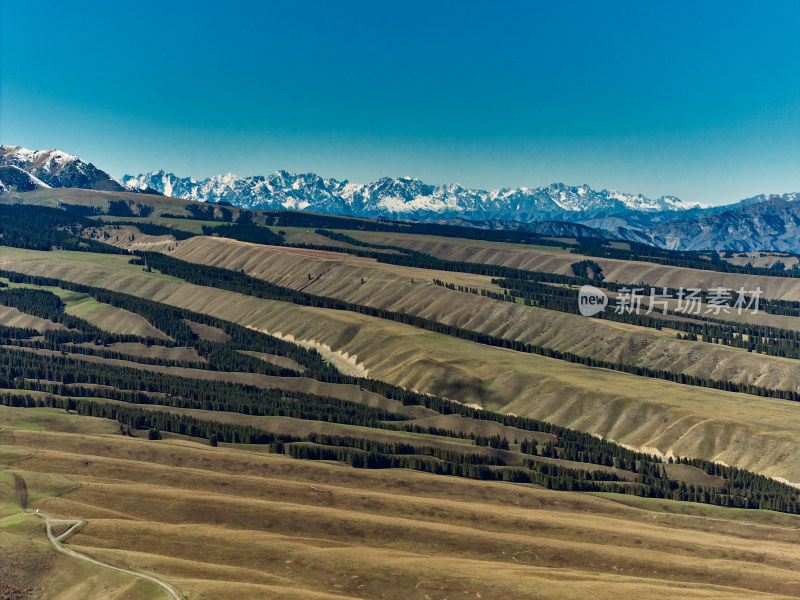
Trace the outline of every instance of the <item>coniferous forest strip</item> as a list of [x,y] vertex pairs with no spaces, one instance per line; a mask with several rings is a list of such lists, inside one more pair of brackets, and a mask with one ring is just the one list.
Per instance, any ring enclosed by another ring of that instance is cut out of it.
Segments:
[[[511,295],[503,295],[484,290],[478,292],[483,296],[514,302],[521,297],[526,304],[563,312],[578,313],[577,290],[557,287],[548,284],[576,286],[599,282],[585,272],[591,264],[596,274],[600,267],[591,261],[580,261],[574,264],[583,267],[574,277],[479,263],[450,261],[436,258],[426,254],[393,246],[366,243],[342,234],[318,228],[316,233],[334,240],[371,249],[365,250],[313,244],[295,244],[296,247],[346,253],[374,259],[379,262],[426,269],[459,272],[503,277],[492,282],[513,291]],[[767,326],[733,322],[702,315],[692,315],[690,319],[668,319],[635,313],[609,311],[596,317],[657,329],[667,326],[686,333],[686,339],[707,341],[775,356],[800,359],[800,332]],[[204,228],[205,233],[214,233],[242,241],[274,245],[282,245],[271,238],[259,237],[258,229],[272,233],[264,227],[250,226],[253,232],[243,235],[234,224],[220,228]],[[758,310],[772,314],[791,315],[795,313],[800,314],[800,303],[783,301],[761,301]],[[664,287],[659,289],[644,285],[638,287],[640,296],[647,298],[651,292],[677,297],[678,290]],[[611,291],[624,291],[632,286],[613,282],[603,282],[602,286]],[[710,292],[706,289],[699,295],[702,301],[707,303]],[[667,311],[670,316],[684,317],[679,312]],[[395,255],[374,250],[395,250]],[[728,301],[729,308],[737,298],[731,297]]]
[[534,344],[502,338],[430,320],[425,318],[348,302],[328,297],[318,296],[267,282],[236,271],[181,261],[175,258],[156,253],[140,253],[136,264],[144,264],[145,257],[149,266],[165,274],[180,278],[193,284],[223,289],[257,297],[328,309],[345,310],[394,321],[483,344],[536,354],[559,360],[665,380],[683,384],[795,401],[800,401],[800,393],[789,390],[780,390],[753,385],[693,376],[686,374],[593,358]]
[[[576,262],[571,266],[580,270],[572,276],[520,269],[506,266],[464,261],[451,261],[397,246],[367,243],[337,232],[317,228],[315,233],[362,249],[320,244],[298,243],[289,246],[349,254],[373,259],[378,262],[423,269],[466,273],[489,276],[509,281],[531,282],[535,284],[556,284],[568,286],[597,285],[613,292],[618,292],[636,288],[640,296],[648,297],[652,293],[668,294],[672,297],[677,297],[679,289],[641,284],[634,286],[630,284],[604,280],[595,276],[590,277],[586,271],[590,264],[597,275],[601,270],[595,261],[585,260]],[[235,224],[222,227],[204,227],[204,233],[238,240],[269,245],[285,245],[281,239],[265,227],[260,228],[264,233],[258,232],[258,226],[240,230]],[[768,299],[760,299],[758,308],[762,312],[779,315],[800,316],[800,302]],[[700,290],[700,298],[705,303],[710,295],[710,290]],[[725,322],[700,315],[694,319]],[[732,297],[725,306],[731,307],[737,297]],[[392,253],[379,251],[391,249]]]
[[251,426],[223,423],[165,411],[149,411],[134,407],[56,396],[35,396],[17,393],[0,395],[0,403],[12,406],[37,407],[54,407],[75,411],[79,414],[111,419],[139,430],[148,429],[206,438],[215,446],[218,442],[270,444],[270,451],[284,453],[295,458],[311,460],[336,460],[346,462],[356,468],[378,469],[387,468],[405,468],[476,479],[538,484],[550,489],[570,491],[600,491],[705,503],[729,507],[766,509],[800,514],[800,491],[792,487],[753,473],[709,462],[685,459],[681,461],[723,478],[720,487],[704,486],[673,480],[665,476],[663,464],[652,457],[641,458],[636,461],[638,475],[633,482],[623,483],[613,472],[589,471],[546,462],[527,460],[524,465],[508,464],[502,456],[480,454],[401,443],[380,442],[361,438],[319,434],[300,436],[271,433]]
[[[112,334],[64,312],[61,299],[49,290],[0,286],[0,303],[66,326],[40,334],[31,328],[0,327],[0,403],[13,406],[58,408],[115,420],[129,428],[206,438],[212,443],[267,443],[271,451],[311,460],[339,460],[358,468],[407,468],[445,475],[536,484],[559,490],[616,492],[737,507],[771,509],[800,514],[800,490],[759,475],[707,461],[683,458],[679,461],[718,478],[716,486],[689,485],[669,477],[663,460],[583,433],[533,419],[480,410],[434,396],[416,393],[373,379],[356,378],[338,372],[317,353],[224,320],[105,289],[0,270],[12,283],[62,289],[85,294],[97,301],[135,313],[166,334],[170,339]],[[279,286],[234,271],[185,262],[160,254],[142,253],[135,261],[188,282],[301,305],[358,312],[485,344],[677,382],[800,401],[796,393],[694,377],[587,358],[541,346],[508,340],[410,315],[322,297]],[[443,415],[449,414],[555,436],[543,444],[523,438],[518,451],[510,451],[511,433],[487,436],[414,424],[408,414],[333,397],[280,388],[260,389],[251,385],[193,378],[190,369],[174,375],[146,365],[235,372],[262,373],[286,378],[287,385],[302,375],[325,383],[354,385],[407,406],[419,405]],[[508,292],[500,298],[550,304],[556,310],[575,312],[563,306],[574,292],[546,284],[575,285],[598,273],[588,260],[571,277],[444,260],[401,248],[363,242],[325,229],[317,233],[359,248],[331,249],[361,254],[388,263],[495,276]],[[64,210],[0,205],[0,232],[3,244],[46,251],[54,248],[119,254],[126,252],[79,236],[84,228],[96,226],[96,211],[67,205]],[[528,234],[412,223],[398,223],[277,211],[265,213],[269,225],[420,233],[570,247],[568,243]],[[368,427],[408,437],[409,441],[378,441],[355,435],[277,434],[253,426],[214,421],[213,411],[256,416],[279,416],[344,426]],[[222,206],[189,205],[194,217],[230,223],[203,231],[259,243],[283,244],[282,237],[242,216],[232,225],[233,212]],[[184,361],[120,353],[108,345],[121,342],[191,348],[205,361]],[[796,349],[797,339],[776,328],[751,329],[745,335],[762,335],[764,345],[779,342],[788,350]],[[123,217],[148,217],[152,207],[113,200],[108,213]],[[291,358],[305,370],[304,374],[241,353],[242,349]],[[733,341],[742,330],[728,330],[715,320],[707,320],[700,335]],[[225,343],[198,339],[189,322],[216,327],[228,335]],[[175,231],[163,226],[131,222],[147,235],[174,235]],[[419,433],[451,440],[446,448],[429,444]],[[209,411],[207,420],[169,409]],[[654,259],[677,260],[673,254],[649,249]],[[578,240],[579,247],[606,248],[601,241]],[[775,310],[796,310],[792,303],[774,303]],[[93,355],[93,361],[70,357],[66,353]],[[604,284],[609,290],[624,287],[613,282]],[[682,254],[681,260],[707,260]],[[110,362],[124,358],[126,366]]]
[[650,262],[674,266],[731,273],[788,277],[800,277],[800,271],[794,270],[779,271],[772,269],[736,265],[720,259],[714,252],[664,250],[636,242],[623,242],[629,249],[612,246],[612,242],[595,238],[576,238],[575,244],[530,232],[486,229],[439,224],[367,219],[306,213],[294,211],[260,211],[267,216],[267,225],[279,226],[416,234],[497,242],[559,247],[567,249],[576,254],[591,256]]
[[[93,295],[98,299],[142,315],[169,331],[174,331],[171,327],[185,326],[181,319],[189,319],[221,328],[231,336],[230,344],[240,343],[244,346],[287,356],[306,367],[308,374],[321,381],[346,384],[356,384],[367,390],[401,402],[406,405],[422,405],[443,414],[457,414],[474,419],[495,421],[502,424],[528,430],[563,435],[580,436],[584,445],[608,444],[588,435],[561,428],[551,424],[527,418],[510,415],[502,415],[489,411],[479,410],[433,396],[417,393],[373,379],[357,378],[343,374],[323,361],[315,350],[307,350],[290,343],[220,319],[116,292],[53,279],[25,275],[7,271],[0,271],[0,275],[7,277],[13,282],[54,287],[59,286],[69,290]],[[45,291],[40,292],[46,296],[53,294]],[[19,338],[19,332],[15,332],[16,338]],[[64,332],[47,332],[54,334]]]

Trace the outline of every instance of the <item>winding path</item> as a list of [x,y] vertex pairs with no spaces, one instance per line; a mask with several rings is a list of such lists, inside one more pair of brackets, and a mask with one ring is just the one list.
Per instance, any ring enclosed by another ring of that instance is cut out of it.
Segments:
[[[132,570],[111,565],[97,560],[82,554],[74,550],[62,546],[62,542],[84,524],[84,521],[63,519],[55,519],[45,518],[46,531],[48,538],[53,546],[57,551],[82,561],[142,578],[155,583],[165,589],[173,600],[185,600],[184,596],[174,587],[164,582],[153,576],[136,572]],[[52,525],[71,525],[65,532],[57,536],[53,536]]]

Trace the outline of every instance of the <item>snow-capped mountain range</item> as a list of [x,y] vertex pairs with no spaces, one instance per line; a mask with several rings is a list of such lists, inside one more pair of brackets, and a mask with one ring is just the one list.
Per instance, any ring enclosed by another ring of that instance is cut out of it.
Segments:
[[135,176],[125,175],[121,181],[130,189],[154,189],[168,196],[207,202],[228,202],[235,206],[257,209],[290,209],[356,216],[424,219],[465,218],[472,220],[500,219],[527,222],[550,220],[576,221],[629,213],[679,213],[700,207],[668,196],[652,200],[644,196],[605,190],[596,191],[587,185],[574,187],[559,183],[539,188],[518,188],[487,191],[467,188],[458,184],[430,185],[412,177],[394,178],[385,177],[369,184],[359,184],[324,178],[312,173],[298,174],[280,170],[268,176],[241,177],[231,174],[217,176],[199,181],[160,170]]
[[381,179],[366,185],[279,170],[268,176],[240,177],[230,174],[197,181],[160,170],[136,176],[125,175],[121,181],[75,155],[57,150],[29,150],[20,146],[0,145],[0,196],[16,198],[39,189],[68,187],[113,192],[133,191],[146,194],[157,194],[204,202],[226,202],[239,207],[259,209],[292,209],[344,215],[412,219],[496,229],[528,230],[553,235],[574,235],[636,241],[674,249],[790,250],[800,252],[800,193],[754,196],[729,205],[704,207],[667,196],[652,200],[645,196],[557,183],[544,187],[486,191],[467,188],[458,184],[430,185],[411,177]]

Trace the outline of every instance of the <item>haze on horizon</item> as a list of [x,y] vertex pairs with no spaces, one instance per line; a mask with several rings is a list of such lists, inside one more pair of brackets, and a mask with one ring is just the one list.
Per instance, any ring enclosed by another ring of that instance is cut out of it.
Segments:
[[116,176],[162,169],[198,179],[229,172],[248,176],[283,169],[364,183],[386,176],[412,176],[432,184],[455,182],[472,188],[537,187],[557,182],[713,204],[733,202],[752,195],[800,191],[800,47],[795,43],[800,4],[793,2],[742,3],[506,2],[499,6],[475,2],[229,2],[157,3],[39,2],[34,12],[20,2],[0,1],[0,143],[62,150],[78,155]]

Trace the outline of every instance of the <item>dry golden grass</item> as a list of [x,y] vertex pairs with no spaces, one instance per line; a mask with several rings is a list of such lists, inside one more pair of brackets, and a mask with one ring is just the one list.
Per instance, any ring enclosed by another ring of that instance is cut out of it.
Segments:
[[[695,376],[783,390],[800,391],[800,363],[796,360],[750,353],[745,350],[718,345],[675,339],[674,333],[612,323],[569,314],[508,303],[427,285],[409,272],[402,276],[403,267],[381,265],[370,260],[332,253],[260,246],[216,238],[194,238],[185,242],[172,254],[180,259],[236,270],[242,269],[249,274],[282,285],[348,301],[411,314],[500,337],[532,343],[589,357]],[[476,282],[465,279],[461,284],[470,285]],[[361,360],[369,370],[369,360]],[[450,274],[456,279],[463,274]]]
[[144,250],[155,251],[167,250],[175,244],[175,238],[171,235],[154,236],[141,233],[137,228],[129,225],[120,225],[114,226],[108,225],[85,230],[83,235],[101,242],[110,243],[130,251]]
[[315,228],[286,227],[272,228],[274,232],[281,231],[285,233],[284,238],[288,244],[307,244],[338,247],[345,248],[357,248],[356,246],[326,237],[315,233]]
[[354,313],[311,308],[258,299],[216,289],[195,286],[157,273],[146,273],[127,263],[126,257],[64,252],[39,252],[7,248],[0,260],[4,268],[96,285],[212,315],[268,331],[292,334],[296,339],[315,340],[353,356],[366,365],[371,376],[417,390],[435,393],[463,402],[480,404],[499,411],[534,417],[587,431],[639,448],[712,459],[792,481],[800,481],[800,420],[794,403],[681,385],[643,378],[485,346]]
[[90,348],[101,351],[105,350],[135,357],[155,358],[167,360],[185,361],[195,363],[206,363],[207,361],[204,357],[200,356],[194,348],[184,347],[169,347],[131,342],[121,342],[109,344],[105,346],[89,343],[78,344],[78,346]]
[[305,373],[306,371],[305,367],[290,358],[273,354],[253,351],[248,351],[242,350],[241,353],[255,357],[274,365],[285,368],[292,369],[300,373]]
[[190,328],[195,335],[204,340],[219,342],[225,342],[230,340],[231,338],[226,332],[219,328],[194,322],[189,320],[183,320]]
[[724,483],[724,478],[718,476],[710,475],[701,469],[688,465],[675,463],[665,465],[666,472],[669,478],[683,481],[688,484],[691,484],[714,487],[722,487]]
[[28,590],[31,595],[11,596],[11,598],[35,598],[39,600],[105,600],[112,598],[123,600],[156,600],[166,597],[155,585],[132,576],[91,565],[55,553],[45,535],[43,521],[32,514],[14,522],[0,521],[0,591],[18,590]]
[[735,265],[744,266],[750,264],[755,267],[770,268],[778,262],[783,263],[787,269],[790,269],[800,262],[797,256],[792,256],[781,253],[748,252],[746,253],[737,253],[733,256],[729,258],[723,258],[725,261]]
[[[27,489],[29,500],[34,503],[72,489],[78,484],[75,480],[61,473],[25,470],[23,458],[34,455],[35,450],[12,445],[14,441],[8,417],[60,425],[60,419],[55,419],[46,411],[34,411],[36,415],[18,415],[20,409],[0,408],[0,423],[4,428],[0,433],[0,597],[13,599],[32,598],[51,600],[98,600],[112,598],[131,600],[145,600],[163,597],[156,586],[127,575],[90,565],[56,553],[47,540],[43,520],[35,513],[24,513],[18,504],[14,492],[14,481],[24,480]],[[96,420],[90,419],[73,429],[98,431]]]
[[[192,215],[185,209],[187,205],[197,203],[190,201],[176,198],[154,195],[141,194],[130,192],[118,192],[87,190],[75,188],[54,188],[50,189],[40,189],[25,193],[24,200],[25,204],[57,207],[62,203],[92,206],[105,209],[110,201],[123,201],[153,207],[153,214],[146,219],[155,221],[161,214],[174,214],[185,216]],[[236,208],[229,208],[236,219],[240,210]],[[114,220],[116,218],[103,215],[104,219]],[[131,217],[124,217],[119,220],[131,220]],[[181,218],[173,220],[183,221]]]
[[[291,287],[309,284],[308,275],[317,278],[332,268],[340,268],[348,283],[358,275],[359,285],[361,277],[375,276],[383,285],[399,277],[409,283],[412,279],[421,284],[425,284],[435,278],[446,282],[472,287],[499,290],[487,276],[432,270],[378,263],[374,259],[321,250],[253,244],[225,238],[197,236],[180,242],[170,254],[178,258],[191,261],[212,248],[222,254],[217,260],[220,264],[235,263],[248,272],[257,272],[261,268],[266,273],[274,273],[284,281],[279,284]],[[259,260],[268,259],[270,264],[259,266]]]
[[800,594],[800,550],[795,542],[800,518],[770,513],[731,510],[713,507],[713,517],[673,514],[657,506],[647,511],[595,496],[536,489],[530,486],[471,481],[400,470],[371,471],[177,442],[14,430],[16,446],[37,451],[24,465],[27,472],[60,473],[81,482],[81,487],[59,497],[40,500],[34,505],[50,513],[87,519],[90,523],[70,540],[75,547],[94,556],[159,576],[180,587],[190,600],[240,598],[553,598],[640,598],[660,595],[672,598],[727,598],[796,597]]
[[415,250],[445,259],[501,265],[530,270],[572,275],[570,264],[585,259],[595,260],[602,267],[605,278],[609,280],[633,284],[644,282],[651,285],[678,288],[682,286],[708,289],[720,286],[736,290],[740,287],[750,290],[761,287],[764,298],[769,298],[796,301],[800,300],[800,279],[726,273],[661,265],[653,263],[590,257],[568,253],[559,249],[532,248],[524,245],[487,242],[411,234],[402,234],[375,232],[359,232],[343,231],[348,235],[367,242],[391,245]]
[[[496,336],[540,345],[595,358],[709,378],[800,391],[800,364],[796,360],[756,355],[740,349],[674,339],[674,335],[641,327],[625,326],[565,313],[508,303],[428,285],[420,276],[420,270],[429,278],[438,277],[439,272],[384,265],[371,260],[332,253],[260,246],[223,239],[198,237],[183,242],[172,255],[180,259],[244,272],[277,284],[347,301],[410,314]],[[456,273],[448,276],[463,285],[483,287],[487,278]]]
[[[601,471],[614,472],[624,479],[634,480],[636,476],[629,471],[600,465],[547,458],[519,453],[517,443],[523,440],[536,440],[539,445],[554,440],[555,436],[546,433],[525,431],[491,422],[467,419],[454,415],[441,415],[429,416],[433,411],[414,406],[396,408],[398,412],[412,416],[426,415],[408,422],[424,426],[445,427],[453,431],[484,436],[498,435],[507,439],[513,445],[511,450],[500,450],[474,444],[473,440],[427,434],[359,426],[278,416],[254,416],[241,413],[178,408],[156,405],[139,405],[143,410],[192,416],[201,420],[251,426],[261,430],[302,437],[312,434],[350,436],[387,443],[403,443],[416,446],[433,447],[465,453],[501,457],[508,465],[524,465],[526,460],[535,460],[590,471]],[[248,450],[263,451],[265,446],[231,444]],[[186,437],[163,432],[166,439],[191,439]],[[121,401],[97,399],[97,402],[120,405],[126,405]],[[693,481],[698,477],[692,471]],[[4,413],[0,406],[0,417]]]

